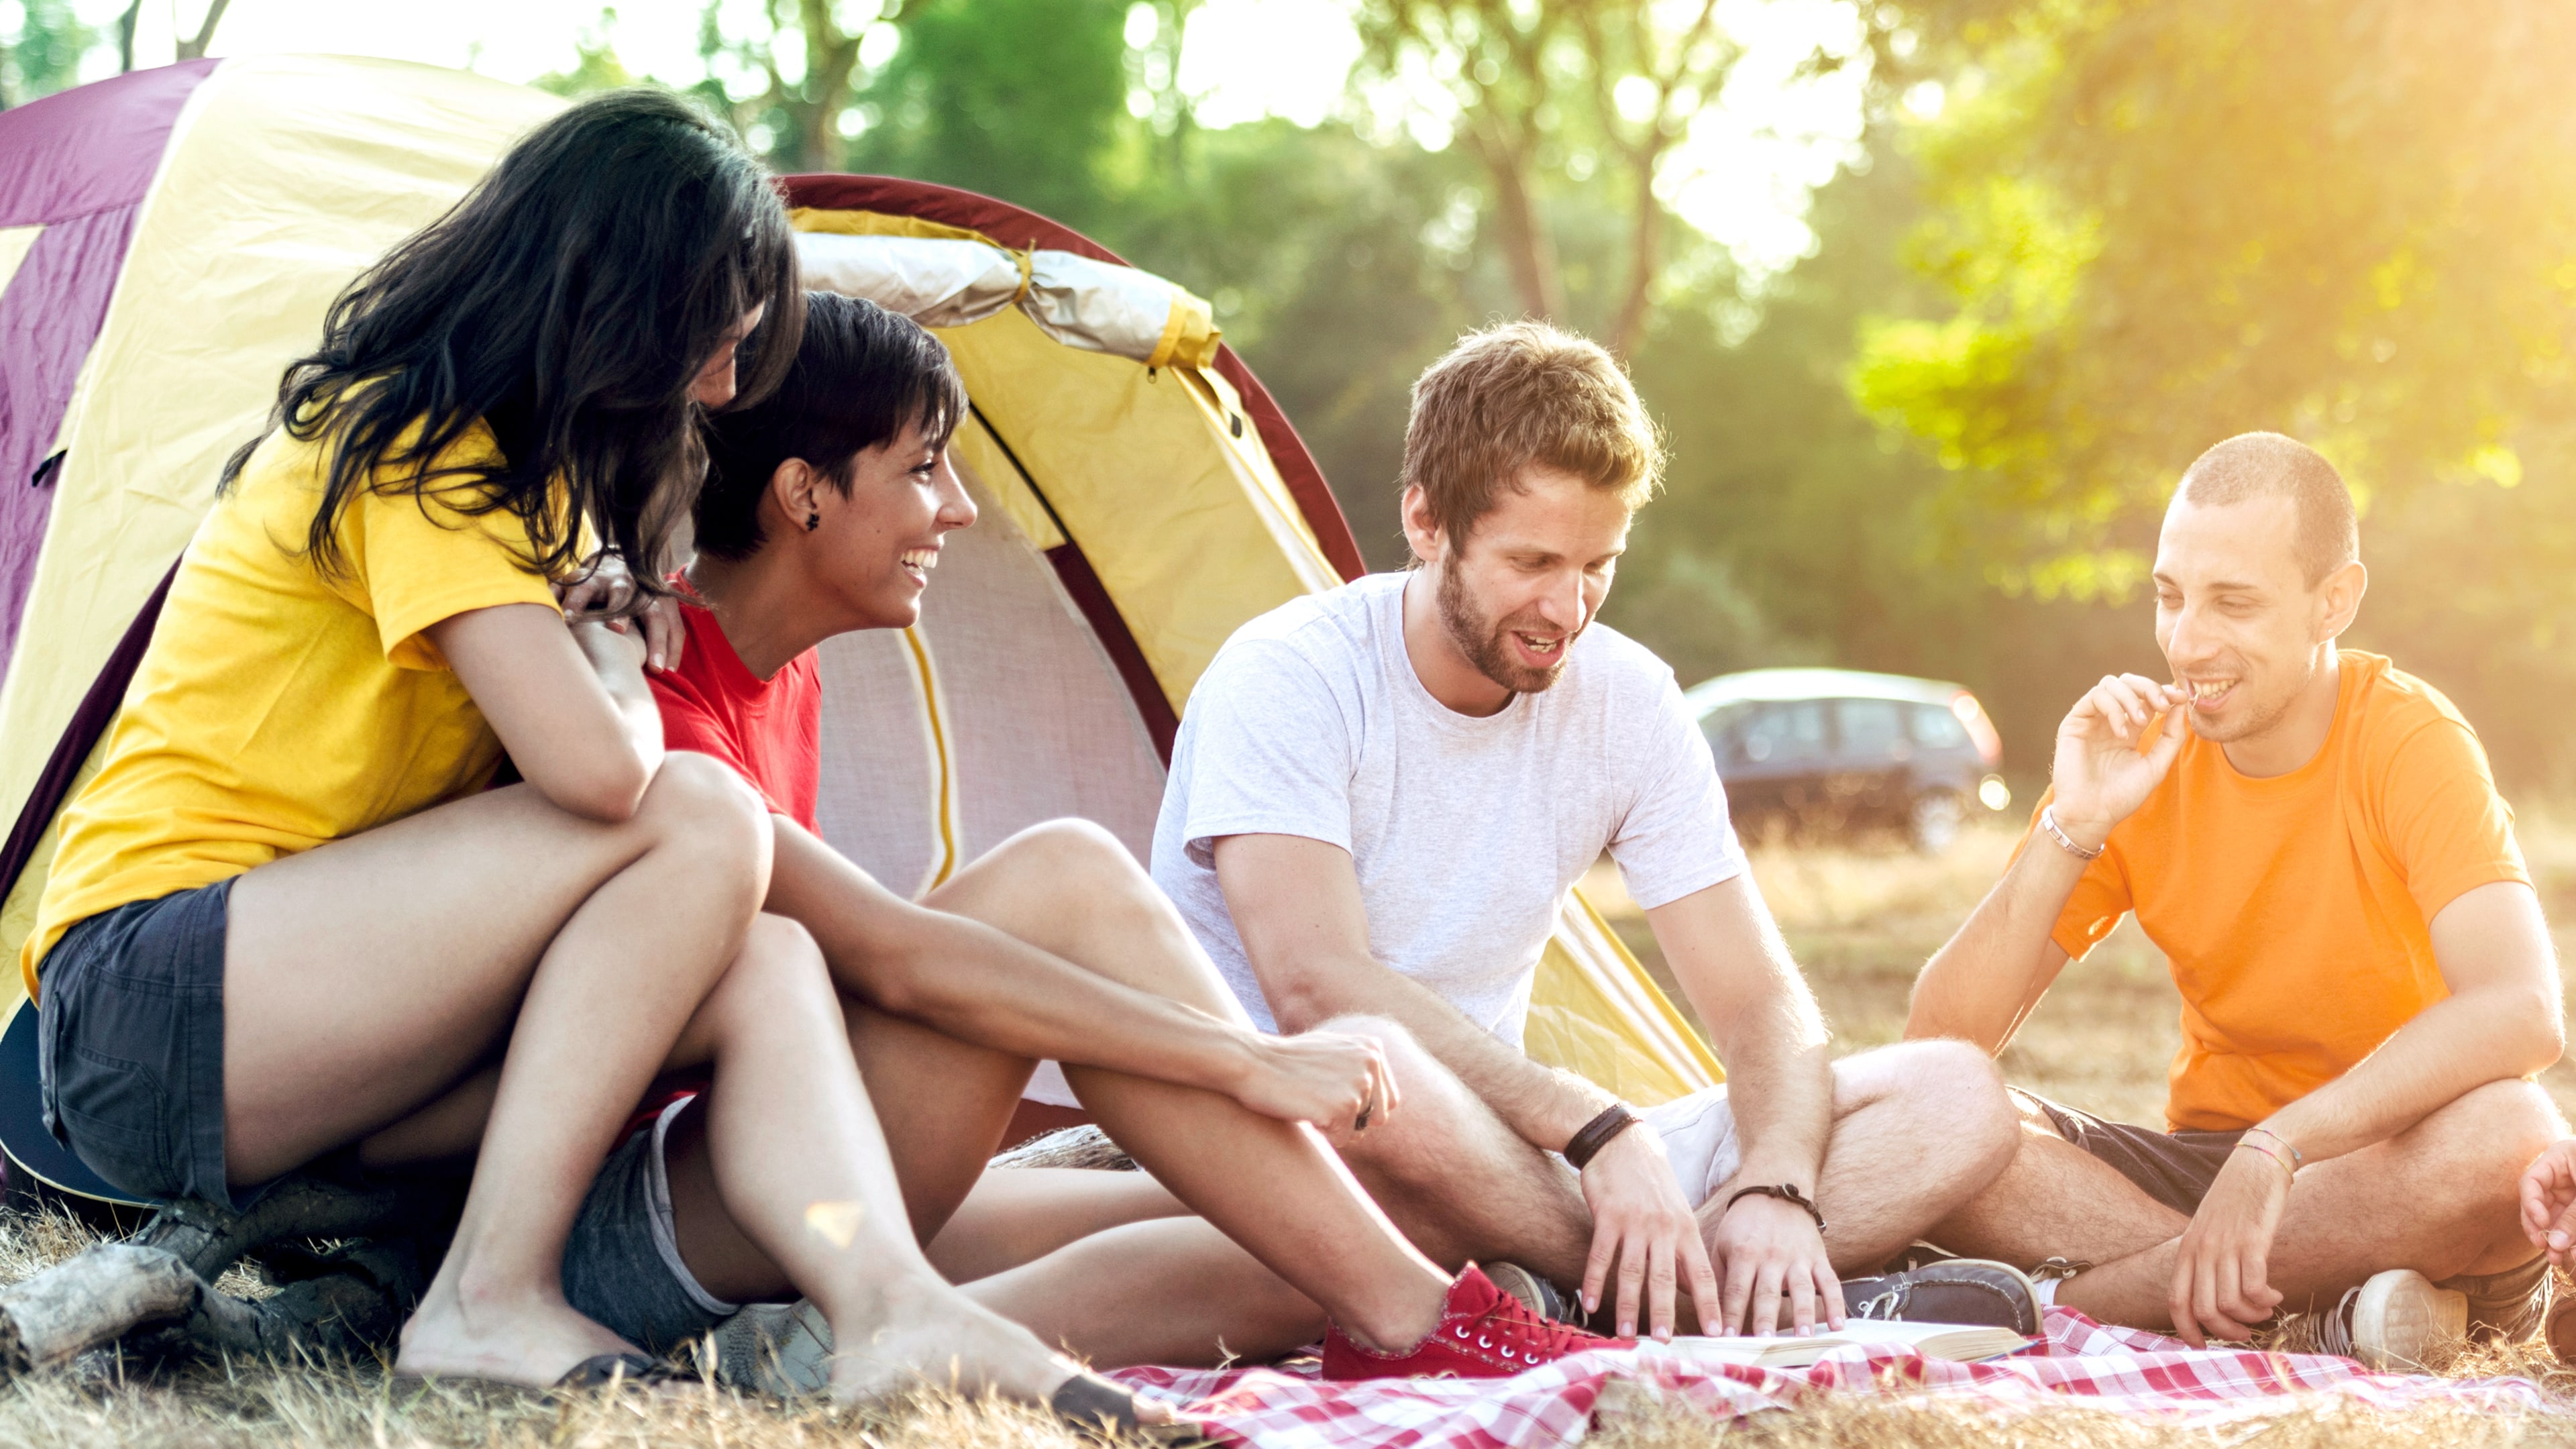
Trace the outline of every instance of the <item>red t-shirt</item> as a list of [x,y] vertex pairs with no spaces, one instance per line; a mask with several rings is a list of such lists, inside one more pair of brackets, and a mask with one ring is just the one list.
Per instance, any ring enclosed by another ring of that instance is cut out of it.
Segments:
[[772,679],[761,681],[741,660],[710,610],[682,601],[686,640],[677,669],[649,676],[662,717],[666,748],[702,752],[727,763],[762,794],[770,809],[817,833],[816,814],[820,767],[819,726],[820,694],[816,652],[810,649],[789,662]]

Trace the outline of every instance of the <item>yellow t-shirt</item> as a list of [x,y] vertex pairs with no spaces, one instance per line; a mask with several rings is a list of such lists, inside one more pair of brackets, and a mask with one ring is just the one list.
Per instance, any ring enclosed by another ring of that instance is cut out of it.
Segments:
[[2250,778],[2234,770],[2222,747],[2188,735],[2170,771],[2141,807],[2115,827],[2061,910],[2052,938],[2079,960],[2129,912],[2166,956],[2181,996],[2181,1045],[2169,1071],[2169,1127],[2227,1131],[2247,1127],[2348,1071],[2409,1020],[2449,994],[2430,942],[2429,921],[2466,890],[2497,881],[2530,881],[2511,823],[2473,730],[2444,696],[2375,655],[2342,650],[2332,733],[2314,759],[2282,777]]
[[[230,491],[210,510],[184,555],[156,629],[108,737],[102,769],[64,810],[60,843],[20,965],[32,997],[44,955],[70,926],[113,907],[200,887],[475,791],[488,784],[501,752],[497,737],[423,630],[459,613],[503,604],[555,605],[546,579],[526,569],[526,527],[508,511],[468,517],[431,496],[357,490],[337,528],[343,567],[326,573],[304,550],[331,438],[306,443],[277,430],[258,447]],[[443,468],[497,459],[494,436],[478,421],[436,464]]]

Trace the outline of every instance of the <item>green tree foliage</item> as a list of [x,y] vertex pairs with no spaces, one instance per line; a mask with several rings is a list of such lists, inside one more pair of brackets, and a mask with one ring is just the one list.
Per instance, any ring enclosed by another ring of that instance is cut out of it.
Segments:
[[2375,493],[2400,493],[2441,477],[2520,481],[2519,430],[2576,411],[2568,351],[2576,335],[2576,116],[2559,97],[2576,45],[2576,9],[2556,0],[2467,0],[2434,8],[2402,0],[2047,0],[2018,5],[1926,1],[1922,19],[1952,50],[1953,105],[1914,140],[1938,212],[1914,236],[1915,261],[1950,294],[1941,315],[1884,320],[1868,329],[1854,377],[1861,403],[1923,440],[1953,476],[1957,523],[2010,578],[2116,593],[2137,579],[2137,546],[2169,482],[2201,447],[2238,430],[2273,427],[2317,442]]
[[879,120],[865,132],[853,155],[867,168],[986,191],[1080,227],[1102,215],[1111,154],[1119,141],[1130,89],[1127,0],[920,0],[901,15],[902,45],[889,65],[867,88],[864,99]]
[[1926,538],[1961,573],[2042,597],[2134,599],[2165,495],[2200,448],[2247,428],[2289,431],[2334,457],[2361,496],[2372,592],[2350,642],[2389,653],[2457,698],[2510,778],[2576,779],[2576,756],[2559,725],[2576,696],[2576,168],[2576,120],[2558,94],[2576,47],[2576,9],[2554,0],[2466,0],[2436,8],[2391,0],[1922,0],[1906,7],[1951,103],[1902,147],[1921,167],[1930,213],[1909,230],[1909,259],[1937,296],[1882,302],[1862,328],[1850,378],[1855,398],[1938,465]]
[[73,84],[82,54],[100,38],[97,31],[81,22],[70,0],[20,0],[17,28],[12,32],[0,33],[0,108],[15,106]]
[[[1387,95],[1414,95],[1417,118],[1449,131],[1481,167],[1490,188],[1490,244],[1504,263],[1521,313],[1565,322],[1585,318],[1613,351],[1626,355],[1641,341],[1676,229],[1659,191],[1669,158],[1697,115],[1714,101],[1741,49],[1720,25],[1718,0],[1663,4],[1650,0],[1364,0],[1355,12],[1365,46],[1363,74]],[[1609,232],[1605,267],[1568,267],[1564,231]]]

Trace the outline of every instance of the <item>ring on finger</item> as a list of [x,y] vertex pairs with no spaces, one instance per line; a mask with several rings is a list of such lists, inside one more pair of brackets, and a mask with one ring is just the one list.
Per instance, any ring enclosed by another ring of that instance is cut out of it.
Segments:
[[1378,1089],[1376,1079],[1372,1077],[1369,1083],[1368,1092],[1355,1117],[1352,1130],[1355,1136],[1366,1131],[1377,1103]]

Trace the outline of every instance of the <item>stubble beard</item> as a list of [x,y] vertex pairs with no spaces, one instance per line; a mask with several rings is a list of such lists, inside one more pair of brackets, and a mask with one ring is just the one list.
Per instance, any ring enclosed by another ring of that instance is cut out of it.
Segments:
[[1543,669],[1530,669],[1515,662],[1505,637],[1511,625],[1491,622],[1474,608],[1455,569],[1443,569],[1435,594],[1436,611],[1452,640],[1473,666],[1489,680],[1514,693],[1540,693],[1551,687],[1562,675],[1579,630],[1569,634],[1559,648],[1557,663]]

